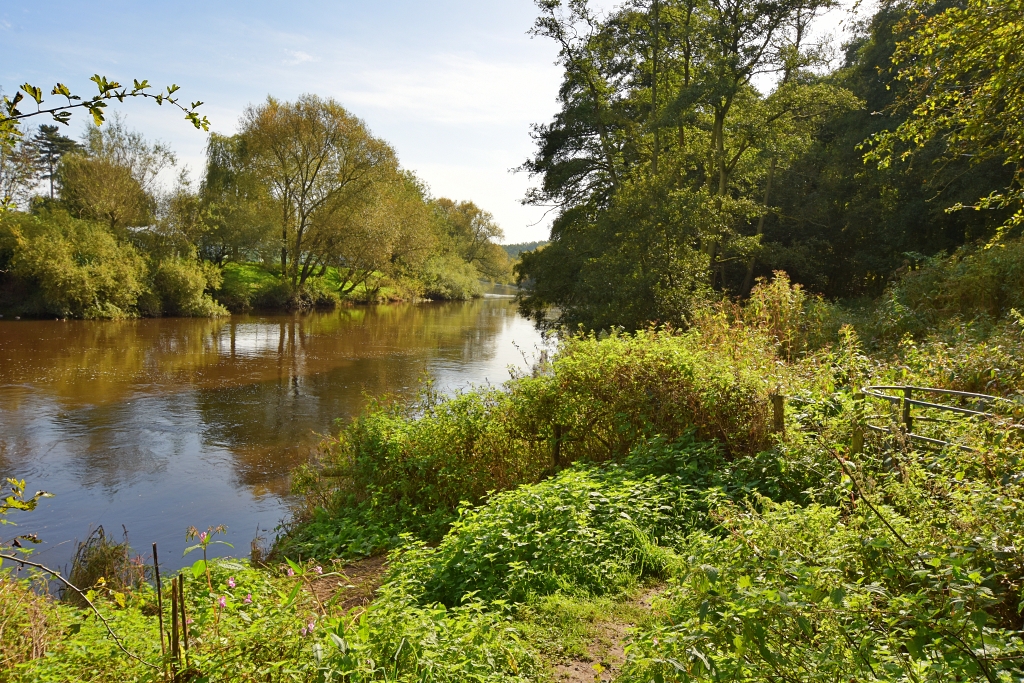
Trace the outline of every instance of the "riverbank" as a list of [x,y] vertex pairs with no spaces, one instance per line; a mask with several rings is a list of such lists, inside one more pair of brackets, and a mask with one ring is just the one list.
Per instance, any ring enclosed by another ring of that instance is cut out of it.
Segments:
[[[504,385],[443,397],[426,391],[417,401],[383,400],[372,403],[321,448],[318,460],[296,471],[293,482],[306,501],[305,514],[260,570],[231,560],[185,570],[191,651],[197,672],[224,680],[435,680],[440,681],[649,680],[886,679],[998,680],[1015,675],[1024,652],[1017,609],[1023,578],[1013,540],[1020,534],[1020,397],[1024,391],[1024,330],[1011,295],[1013,254],[978,251],[920,269],[897,284],[869,310],[849,311],[805,295],[782,278],[758,287],[745,307],[724,304],[705,311],[686,332],[658,331],[565,339],[552,359]],[[145,677],[146,666],[117,652],[86,612],[65,613],[84,641],[52,634],[45,655],[18,666],[22,680],[55,680],[72,672],[95,671],[92,681]],[[952,444],[939,449],[917,446],[907,437],[904,407],[862,395],[865,385],[919,386],[988,394],[1006,399],[978,405],[994,415],[966,419],[916,406],[913,433]],[[389,552],[388,564],[370,605],[354,605],[305,588],[348,560]],[[160,660],[155,616],[115,598],[99,607],[151,662]]]

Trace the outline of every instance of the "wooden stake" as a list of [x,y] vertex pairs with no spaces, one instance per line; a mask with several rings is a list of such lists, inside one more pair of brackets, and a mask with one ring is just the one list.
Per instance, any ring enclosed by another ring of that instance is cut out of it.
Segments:
[[[182,634],[183,650],[187,654],[189,647],[189,636],[188,623],[186,614],[184,588],[184,577],[180,575],[178,584],[179,592],[179,598],[178,600],[180,608]],[[183,662],[187,667],[187,660]]]
[[912,396],[912,389],[908,387],[903,388],[904,396],[902,420],[906,428],[908,434],[912,432],[913,421],[911,415],[911,405],[909,402]]
[[781,394],[772,394],[770,397],[772,402],[773,410],[773,432],[785,435],[785,421],[784,417],[785,403],[785,397]]
[[859,392],[854,395],[854,413],[852,429],[852,436],[850,450],[850,456],[861,453],[863,449],[864,441],[863,410],[863,403],[865,395]]
[[160,637],[164,677],[166,681],[168,674],[166,658],[166,650],[163,620],[162,595],[162,588],[157,551],[157,544],[153,542],[152,547],[154,566],[154,572],[157,592],[158,606],[158,625]]
[[178,578],[172,579],[171,594],[172,629],[171,638],[171,650],[172,668],[176,679],[177,664],[179,660],[180,648],[178,622],[177,616],[178,608]]

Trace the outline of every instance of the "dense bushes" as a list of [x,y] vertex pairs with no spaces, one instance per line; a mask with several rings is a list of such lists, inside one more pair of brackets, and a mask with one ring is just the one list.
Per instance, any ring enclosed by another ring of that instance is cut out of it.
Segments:
[[144,259],[129,245],[119,243],[101,224],[74,219],[64,214],[48,216],[32,216],[20,214],[4,214],[0,219],[0,250],[7,254],[7,288],[16,290],[18,283],[31,283],[31,293],[21,301],[12,301],[9,294],[6,305],[23,314],[89,318],[121,318],[133,315],[137,299],[145,291],[147,270]]
[[570,594],[597,595],[630,587],[643,577],[663,576],[674,556],[668,549],[678,544],[690,529],[706,524],[707,502],[693,486],[693,479],[724,461],[713,446],[685,441],[659,451],[657,459],[642,457],[627,459],[624,464],[577,465],[551,478],[492,497],[484,507],[464,510],[438,548],[421,547],[403,554],[394,578],[419,586],[421,601],[457,605],[466,593],[488,600],[507,599],[522,602],[530,597],[561,591]]
[[8,212],[0,215],[0,269],[8,271],[0,279],[0,309],[27,316],[53,316],[93,319],[113,319],[149,315],[213,316],[227,314],[226,310],[211,299],[209,292],[220,285],[220,272],[211,265],[175,256],[147,260],[131,243],[119,240],[101,223],[73,218],[65,213],[55,211],[51,213],[27,214]]
[[[417,405],[405,406],[379,401],[322,446],[318,464],[295,472],[294,490],[307,496],[315,524],[287,541],[304,555],[367,550],[402,530],[416,532],[426,540],[438,540],[462,502],[479,503],[489,491],[504,491],[577,461],[598,462],[623,458],[646,437],[659,435],[671,440],[692,430],[699,439],[719,441],[729,457],[758,452],[768,446],[771,408],[767,393],[788,374],[776,362],[772,344],[758,333],[713,338],[696,330],[686,334],[653,331],[604,338],[576,337],[563,342],[554,361],[542,373],[509,381],[504,389],[484,389],[441,400],[428,391]],[[336,529],[327,545],[323,531]]]

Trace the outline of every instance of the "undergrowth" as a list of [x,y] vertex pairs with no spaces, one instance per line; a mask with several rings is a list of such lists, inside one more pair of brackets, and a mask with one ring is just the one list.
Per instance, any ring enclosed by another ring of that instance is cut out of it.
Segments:
[[[550,679],[555,662],[586,655],[598,622],[632,623],[619,681],[1024,681],[1023,557],[1024,481],[1021,476],[1022,318],[997,280],[973,278],[970,286],[999,305],[963,299],[951,282],[990,257],[971,253],[936,273],[912,274],[872,311],[849,311],[807,295],[781,277],[758,286],[746,307],[725,303],[698,316],[691,330],[565,337],[552,361],[504,385],[444,398],[427,389],[413,405],[382,399],[324,444],[317,461],[295,472],[295,490],[306,497],[305,515],[277,545],[266,569],[220,559],[185,575],[191,642],[189,675],[197,680],[278,681],[533,681]],[[38,629],[29,641],[2,635],[4,664],[12,680],[158,680],[159,674],[123,655],[90,612],[42,598],[8,576],[0,586],[0,608]],[[965,419],[919,409],[916,429],[953,444],[940,449],[916,445],[900,427],[900,408],[862,396],[868,384],[908,384],[982,391],[1004,398],[989,405],[998,415]],[[121,592],[101,586],[91,594],[127,646],[148,661],[160,661],[151,587]],[[341,609],[345,587],[325,601],[308,588],[333,574],[331,560],[391,551],[385,580],[367,607]],[[916,323],[878,324],[895,299],[917,302]],[[42,613],[34,622],[12,606],[29,595]],[[786,396],[782,430],[774,426],[771,395]],[[633,598],[653,585],[658,593],[650,610]],[[854,434],[866,422],[879,426],[856,448]],[[914,290],[949,290],[930,299]],[[990,258],[1012,276],[1011,263]]]

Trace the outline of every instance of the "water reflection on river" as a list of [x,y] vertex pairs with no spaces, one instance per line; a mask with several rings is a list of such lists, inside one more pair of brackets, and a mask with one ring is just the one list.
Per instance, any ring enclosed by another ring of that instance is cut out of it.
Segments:
[[0,476],[26,479],[29,490],[42,489],[55,493],[33,512],[18,514],[19,533],[36,532],[46,541],[38,553],[39,560],[63,566],[73,551],[73,539],[83,539],[100,523],[110,532],[127,526],[134,546],[142,551],[156,540],[164,550],[161,563],[178,566],[187,525],[227,524],[238,554],[245,554],[257,527],[270,530],[287,515],[288,470],[308,457],[317,435],[329,431],[334,420],[356,414],[368,395],[415,391],[424,372],[432,374],[442,390],[509,379],[508,365],[524,366],[523,350],[529,357],[541,342],[539,335],[507,299],[489,298],[467,303],[405,305],[351,308],[325,314],[233,317],[219,320],[162,319],[114,322],[0,321]]

